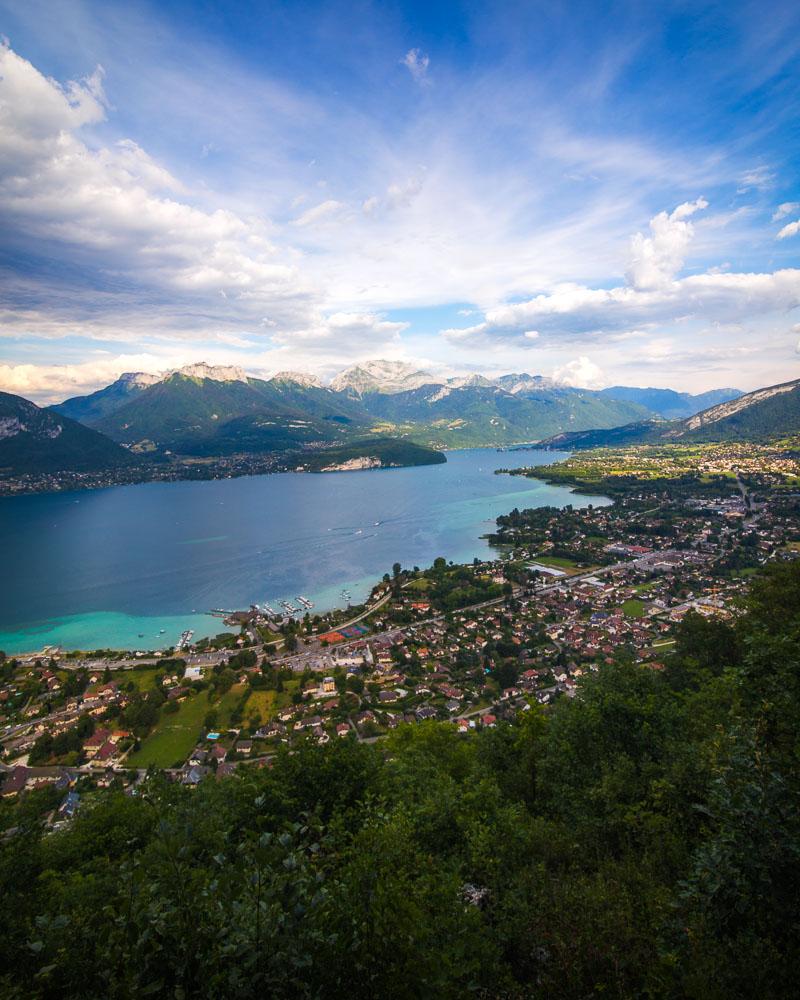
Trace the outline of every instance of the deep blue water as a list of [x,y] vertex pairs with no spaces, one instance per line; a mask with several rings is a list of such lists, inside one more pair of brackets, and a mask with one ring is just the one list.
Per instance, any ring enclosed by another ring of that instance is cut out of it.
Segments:
[[517,458],[490,450],[450,451],[447,464],[404,469],[322,474],[284,474],[204,482],[156,483],[79,492],[0,499],[0,648],[10,653],[40,649],[44,644],[60,644],[67,648],[151,648],[175,642],[183,628],[192,627],[198,636],[221,630],[221,622],[205,614],[212,608],[233,609],[305,595],[322,611],[341,604],[340,591],[348,587],[354,603],[363,600],[373,584],[398,560],[405,566],[427,566],[439,555],[458,562],[486,556],[492,550],[480,536],[491,530],[496,516],[517,507],[605,502],[602,498],[581,497],[539,481],[493,474],[495,468],[557,461],[561,453],[522,452]]

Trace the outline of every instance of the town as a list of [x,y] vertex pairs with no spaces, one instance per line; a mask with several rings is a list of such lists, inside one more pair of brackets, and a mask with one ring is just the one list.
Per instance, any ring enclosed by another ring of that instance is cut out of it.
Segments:
[[[556,465],[513,472],[592,484],[614,498],[582,509],[545,507],[503,514],[489,540],[498,552],[496,559],[458,566],[438,558],[429,569],[394,567],[375,586],[365,605],[320,616],[273,615],[255,605],[226,619],[231,631],[162,651],[68,653],[52,648],[0,662],[0,740],[4,778],[0,795],[6,805],[30,793],[55,829],[68,822],[86,797],[109,785],[134,789],[156,768],[186,786],[230,774],[239,766],[268,766],[275,754],[304,740],[322,745],[339,738],[371,743],[400,726],[438,720],[465,734],[515,720],[533,707],[576,696],[581,677],[621,658],[658,671],[675,642],[675,627],[690,615],[731,620],[751,578],[764,563],[800,557],[800,502],[797,461],[784,455],[766,470],[748,465],[740,447],[705,452],[690,468],[673,455],[648,455],[648,475],[629,473],[642,467],[642,455],[590,453]],[[610,466],[627,470],[609,490]]]

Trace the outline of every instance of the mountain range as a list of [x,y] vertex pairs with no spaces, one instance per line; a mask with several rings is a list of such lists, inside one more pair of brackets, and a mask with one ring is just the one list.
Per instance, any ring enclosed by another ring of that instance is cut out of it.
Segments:
[[[630,398],[617,398],[609,392],[570,388],[541,376],[522,373],[490,378],[478,374],[445,379],[401,362],[376,360],[351,366],[337,375],[327,387],[312,375],[284,371],[268,379],[249,377],[239,368],[197,364],[159,376],[130,373],[89,396],[71,398],[53,408],[59,413],[80,421],[136,451],[158,450],[187,455],[222,455],[245,451],[275,451],[352,440],[354,435],[381,434],[445,448],[530,442],[568,429],[611,427],[663,413],[636,400],[635,393],[666,393],[658,398],[671,414],[679,407],[696,413],[689,396],[665,390],[624,390]],[[735,398],[738,390],[719,390],[726,399]]]
[[565,441],[580,433],[647,437],[673,425],[662,418],[679,413],[695,414],[709,398],[724,398],[722,405],[735,406],[741,395],[735,388],[694,396],[669,390],[616,387],[599,391],[569,387],[538,374],[512,373],[490,378],[479,373],[445,379],[401,362],[376,360],[347,367],[326,386],[315,375],[286,371],[267,378],[252,377],[239,367],[196,364],[158,374],[126,373],[104,389],[43,409],[19,397],[3,394],[5,409],[0,427],[0,465],[7,474],[35,471],[112,468],[141,457],[168,461],[174,458],[203,459],[240,455],[308,456],[338,448],[355,457],[380,450],[389,465],[394,451],[402,462],[425,459],[424,452],[403,447],[404,443],[435,449],[529,443],[544,439]]
[[800,433],[800,379],[749,392],[720,403],[682,420],[665,421],[657,420],[636,421],[613,428],[597,428],[574,432],[560,433],[542,441],[543,446],[570,449],[583,449],[599,447],[613,447],[637,444],[721,442],[732,440],[758,441],[779,438],[786,435]]

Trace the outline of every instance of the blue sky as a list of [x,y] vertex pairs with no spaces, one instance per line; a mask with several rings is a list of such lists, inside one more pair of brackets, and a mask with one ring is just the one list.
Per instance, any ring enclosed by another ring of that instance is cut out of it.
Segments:
[[302,368],[325,376],[358,359],[392,357],[440,371],[530,371],[579,385],[640,384],[699,390],[731,384],[745,389],[800,376],[800,167],[798,126],[800,10],[794,3],[737,3],[317,4],[0,0],[0,255],[0,387],[44,402],[98,387],[125,370],[159,371],[197,360],[239,364],[255,374]]

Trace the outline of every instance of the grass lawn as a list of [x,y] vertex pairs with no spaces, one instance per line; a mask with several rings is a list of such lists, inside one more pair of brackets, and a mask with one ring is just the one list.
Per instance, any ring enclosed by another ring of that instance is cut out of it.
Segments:
[[255,690],[251,692],[245,705],[245,717],[248,717],[257,711],[261,717],[262,723],[272,719],[277,710],[277,693],[273,690]]
[[416,591],[421,591],[423,592],[428,590],[430,586],[430,582],[425,578],[421,578],[410,581],[407,585],[405,589]]
[[111,680],[123,688],[127,687],[128,683],[133,682],[138,691],[148,691],[154,688],[153,680],[157,673],[164,673],[164,669],[153,666],[141,669],[114,671],[111,672]]
[[576,569],[578,564],[574,561],[568,558],[553,556],[544,556],[540,557],[536,557],[534,561],[543,565],[561,569]]
[[636,593],[646,593],[654,589],[658,586],[659,581],[652,581],[644,583],[635,586]]
[[236,685],[220,699],[211,702],[207,691],[203,691],[180,702],[178,713],[162,715],[153,732],[144,740],[140,749],[127,758],[127,764],[131,767],[146,767],[152,764],[163,768],[182,764],[199,738],[207,712],[214,707],[219,715],[218,727],[224,730],[229,724],[231,714],[243,692],[243,685]]
[[631,598],[622,603],[622,611],[626,616],[639,618],[644,616],[646,612],[646,607],[643,601],[636,598]]

